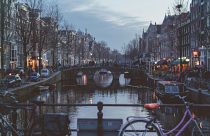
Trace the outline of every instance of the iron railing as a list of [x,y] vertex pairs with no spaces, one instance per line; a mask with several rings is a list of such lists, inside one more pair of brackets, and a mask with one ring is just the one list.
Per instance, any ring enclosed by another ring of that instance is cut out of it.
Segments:
[[[6,122],[7,126],[9,123],[12,128],[10,128],[14,130],[13,135],[15,136],[18,134],[14,132],[22,131],[26,131],[24,127],[28,125],[27,122],[28,120],[30,123],[29,117],[27,112],[26,114],[26,110],[28,110],[31,112],[35,105],[36,105],[36,108],[38,108],[38,116],[40,116],[43,114],[42,111],[42,107],[55,107],[59,106],[64,107],[82,107],[86,106],[91,107],[97,107],[98,112],[97,112],[96,116],[98,121],[98,127],[97,127],[99,131],[103,131],[102,125],[103,115],[103,107],[142,107],[145,105],[143,104],[103,104],[103,102],[99,102],[96,104],[65,104],[59,103],[55,104],[45,103],[42,101],[37,101],[33,103],[27,103],[9,104],[4,104],[4,106],[2,107],[0,104],[0,109],[6,107],[9,108],[11,108],[11,116],[10,121]],[[18,128],[18,112],[21,112],[18,110],[24,110],[26,116],[24,116],[23,123],[23,128]],[[193,104],[189,103],[189,106],[194,107],[205,108],[209,108],[210,106],[210,104]],[[184,104],[160,104],[160,107],[184,107]],[[79,131],[76,129],[71,129],[71,131]],[[5,123],[5,118],[4,121]],[[2,123],[1,121],[0,124]],[[26,133],[28,132],[23,132]],[[27,131],[29,131],[28,129]]]

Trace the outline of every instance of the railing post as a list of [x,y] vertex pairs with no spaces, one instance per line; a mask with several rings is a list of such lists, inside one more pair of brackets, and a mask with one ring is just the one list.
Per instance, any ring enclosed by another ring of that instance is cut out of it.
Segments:
[[27,127],[29,122],[28,121],[27,111],[28,110],[24,109],[25,118],[24,119],[24,135],[28,135],[28,131],[29,131]]
[[98,136],[103,136],[103,111],[102,113],[103,107],[103,102],[98,101],[100,102],[97,103],[98,113],[97,112],[98,121],[97,132]]
[[41,130],[41,133],[43,136],[44,132],[44,119],[42,111],[42,107],[44,103],[44,101],[39,101],[38,105],[39,107],[39,118]]
[[44,129],[44,120],[42,112],[42,107],[41,109],[42,105],[43,107],[44,101],[37,100],[37,101],[32,102],[34,103],[38,106],[39,110],[38,108],[39,112],[39,116],[38,114],[39,122],[39,124],[41,128],[41,132],[43,135]]
[[[12,136],[17,136],[16,131],[17,133],[17,114],[16,109],[13,109],[12,114],[12,126],[14,129],[13,133],[12,131]],[[14,131],[15,131],[15,132],[14,133]]]

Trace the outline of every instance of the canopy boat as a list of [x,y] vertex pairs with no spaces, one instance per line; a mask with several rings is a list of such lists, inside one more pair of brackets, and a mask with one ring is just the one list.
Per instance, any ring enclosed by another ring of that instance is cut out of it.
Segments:
[[155,92],[158,98],[164,103],[181,103],[180,98],[179,100],[179,95],[182,96],[187,96],[188,91],[187,93],[184,89],[184,84],[179,82],[173,81],[158,81],[156,87]]

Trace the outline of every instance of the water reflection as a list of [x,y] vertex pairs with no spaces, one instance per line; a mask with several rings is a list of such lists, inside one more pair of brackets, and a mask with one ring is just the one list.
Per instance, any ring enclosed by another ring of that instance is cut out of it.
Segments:
[[[39,96],[34,99],[45,100],[46,100],[46,103],[83,103],[87,104],[96,103],[101,100],[103,103],[118,104],[126,103],[127,104],[140,104],[146,102],[152,102],[152,92],[150,91],[143,90],[139,90],[128,88],[114,89],[109,89],[109,88],[101,90],[96,89],[92,88],[86,89],[65,88],[61,90],[63,91],[46,92]],[[46,112],[68,112],[71,118],[71,125],[74,129],[76,126],[76,119],[85,117],[86,118],[96,118],[97,116],[97,112],[98,112],[96,107],[48,107],[43,110]],[[139,106],[140,107],[104,107],[103,111],[105,119],[106,118],[120,118],[124,119],[128,116],[130,115],[141,116],[146,116],[149,114],[146,110]]]
[[129,78],[125,78],[125,74],[120,74],[119,78],[119,82],[120,86],[126,86],[130,84],[131,79]]
[[87,83],[87,75],[85,74],[82,73],[84,72],[78,72],[76,77],[76,81],[77,85],[87,85],[88,81]]
[[[92,86],[93,87],[88,87],[80,89],[68,87],[62,88],[56,91],[50,92],[44,92],[39,96],[34,99],[44,100],[48,103],[59,103],[68,104],[66,103],[72,104],[76,103],[89,104],[95,104],[99,101],[102,101],[103,103],[118,104],[142,104],[156,101],[152,99],[153,93],[150,89],[142,89],[130,88],[126,87],[122,88],[116,87],[112,89],[108,88],[99,89]],[[70,124],[71,128],[77,128],[77,118],[97,118],[97,111],[98,113],[97,107],[90,107],[86,106],[80,107],[74,107],[70,106],[68,107],[44,107],[44,112],[64,112],[68,113],[71,120]],[[141,106],[138,107],[104,107],[103,112],[105,118],[120,118],[124,120],[124,123],[127,116],[143,116],[145,117],[152,114]],[[183,115],[183,108],[169,107],[161,107],[157,112],[158,119],[163,127],[164,129],[168,130],[174,127],[180,120]],[[199,118],[204,121],[209,122],[210,116],[209,112],[203,112],[193,109],[192,109]]]
[[113,78],[113,76],[111,72],[106,70],[107,69],[102,69],[100,70],[95,72],[94,77],[93,76],[94,81],[96,84],[97,85],[101,87],[105,87],[103,88],[108,87],[112,84]]

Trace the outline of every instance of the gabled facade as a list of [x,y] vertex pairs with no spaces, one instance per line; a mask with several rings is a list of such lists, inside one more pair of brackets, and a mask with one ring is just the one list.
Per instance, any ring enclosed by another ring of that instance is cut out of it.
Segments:
[[183,57],[192,60],[191,56],[192,52],[191,43],[191,29],[190,18],[190,14],[188,11],[187,13],[183,13],[178,16],[177,17],[177,22],[176,20],[177,25],[175,26],[177,26],[176,30],[177,36],[176,35],[177,39],[177,47],[178,53],[176,54],[178,54],[177,58]]
[[158,39],[158,37],[160,33],[161,29],[161,25],[157,25],[156,23],[154,24],[150,23],[150,24],[147,31],[146,32],[145,34],[143,31],[143,35],[142,39],[143,37],[142,44],[142,49],[144,49],[144,53],[149,53],[151,56],[151,61],[155,61],[159,59],[160,58],[159,51],[160,47]]
[[194,58],[194,65],[199,65],[208,70],[209,72],[210,70],[210,1],[208,0],[192,0],[190,7],[191,21],[191,44],[192,52],[198,52],[195,54],[199,54],[199,56],[193,56]]
[[0,10],[1,8],[0,17],[0,45],[3,50],[4,51],[0,52],[1,59],[0,60],[1,61],[0,66],[1,64],[0,68],[9,69],[7,68],[15,67],[17,62],[17,48],[16,44],[15,25],[15,12],[14,14],[15,8],[15,4],[16,0],[2,0],[0,3]]
[[176,45],[177,47],[176,40],[176,16],[174,15],[168,15],[167,17],[166,15],[161,26],[161,32],[159,37],[160,51],[160,58],[163,59],[169,59],[176,58],[177,56],[177,50]]

